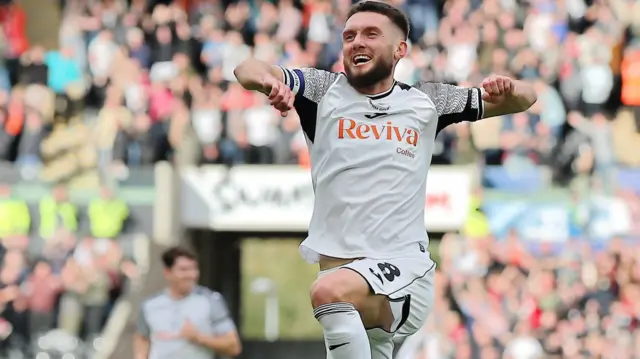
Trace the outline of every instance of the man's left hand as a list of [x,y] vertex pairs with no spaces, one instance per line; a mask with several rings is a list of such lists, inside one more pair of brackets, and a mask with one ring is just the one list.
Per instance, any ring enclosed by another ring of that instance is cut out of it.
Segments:
[[500,104],[510,97],[514,95],[515,90],[515,86],[512,79],[506,76],[492,75],[482,81],[481,86],[484,89],[482,98],[485,102],[495,104]]

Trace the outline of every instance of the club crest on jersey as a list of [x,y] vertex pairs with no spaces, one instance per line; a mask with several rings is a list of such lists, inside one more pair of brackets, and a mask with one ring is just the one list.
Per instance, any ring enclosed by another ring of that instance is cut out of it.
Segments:
[[374,103],[370,98],[369,101],[370,104],[375,110],[380,111],[386,111],[390,109],[390,107],[389,105],[379,104]]
[[340,118],[338,126],[338,139],[354,139],[361,140],[370,139],[392,141],[408,144],[415,147],[419,139],[419,134],[417,130],[409,128],[396,127],[390,120],[384,124],[375,124],[359,123],[352,119]]

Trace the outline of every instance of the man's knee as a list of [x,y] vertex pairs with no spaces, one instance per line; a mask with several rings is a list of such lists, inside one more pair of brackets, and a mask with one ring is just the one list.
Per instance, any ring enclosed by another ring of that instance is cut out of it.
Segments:
[[312,306],[315,308],[321,305],[342,302],[352,303],[357,307],[364,301],[369,294],[369,285],[359,274],[349,269],[340,269],[332,273],[327,274],[317,279],[312,286],[311,291],[311,296]]

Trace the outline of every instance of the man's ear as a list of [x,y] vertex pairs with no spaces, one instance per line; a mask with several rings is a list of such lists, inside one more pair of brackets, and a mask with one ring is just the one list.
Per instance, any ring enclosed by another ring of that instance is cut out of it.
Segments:
[[406,56],[408,52],[408,45],[406,41],[401,41],[398,45],[395,53],[396,61],[398,61]]

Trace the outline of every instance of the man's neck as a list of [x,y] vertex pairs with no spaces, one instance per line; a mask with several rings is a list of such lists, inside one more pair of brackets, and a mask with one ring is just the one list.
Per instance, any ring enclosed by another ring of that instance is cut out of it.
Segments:
[[169,287],[167,290],[170,297],[174,299],[179,300],[184,299],[186,296],[187,298],[188,293],[183,293],[173,288]]
[[354,87],[357,91],[363,94],[370,96],[375,96],[386,92],[390,90],[394,85],[395,81],[393,75],[371,86],[365,87]]

